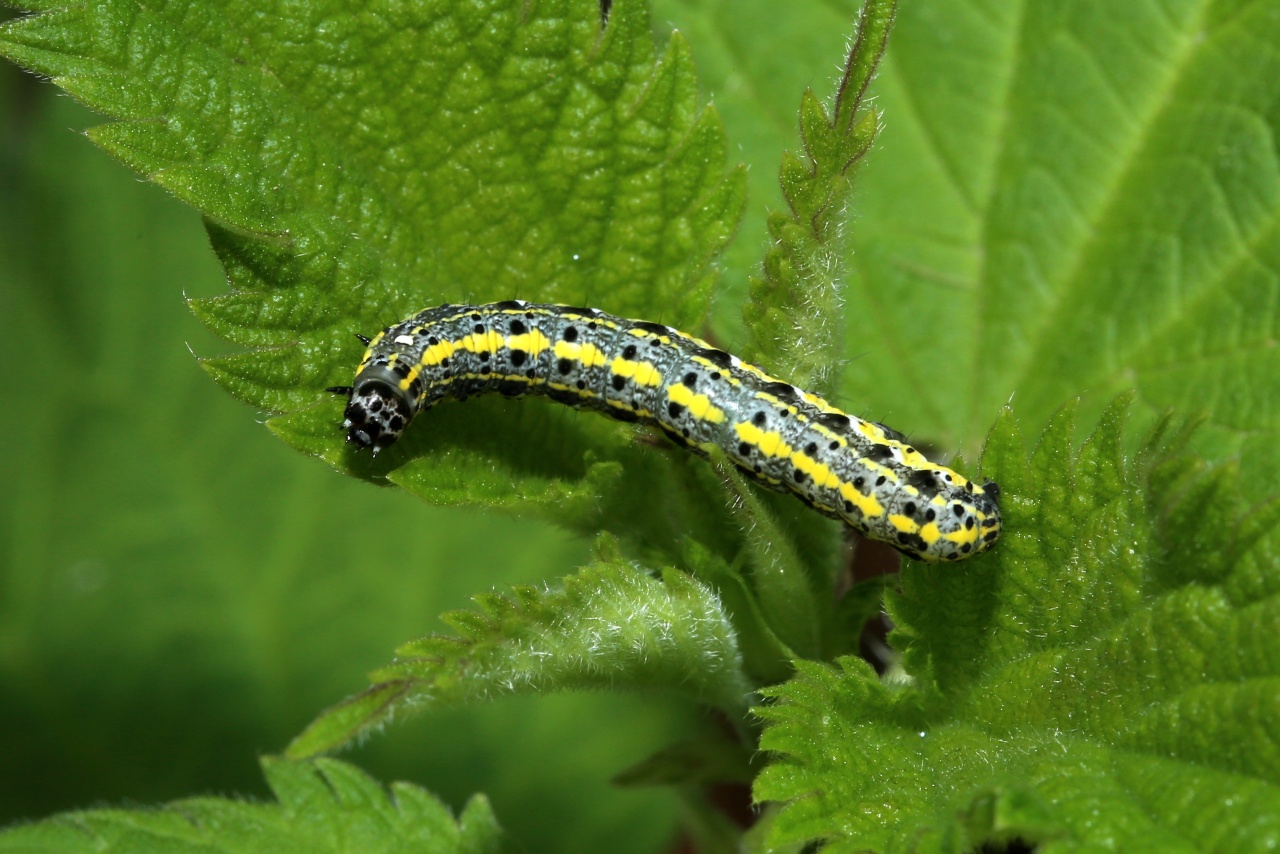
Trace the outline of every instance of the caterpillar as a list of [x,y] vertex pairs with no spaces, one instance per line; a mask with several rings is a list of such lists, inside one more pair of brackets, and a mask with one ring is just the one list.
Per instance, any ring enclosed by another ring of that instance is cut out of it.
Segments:
[[616,419],[656,426],[677,443],[703,456],[717,447],[746,474],[771,489],[793,493],[810,506],[907,555],[930,562],[959,560],[991,548],[1000,534],[999,488],[991,481],[980,487],[947,467],[930,462],[897,431],[841,412],[818,396],[781,381],[702,340],[658,323],[623,319],[596,309],[509,301],[483,305],[444,305],[424,310],[370,338],[352,385],[327,389],[348,398],[343,421],[347,441],[374,454],[394,443],[417,414],[443,401],[496,392],[511,397],[537,393],[574,407],[598,411]]

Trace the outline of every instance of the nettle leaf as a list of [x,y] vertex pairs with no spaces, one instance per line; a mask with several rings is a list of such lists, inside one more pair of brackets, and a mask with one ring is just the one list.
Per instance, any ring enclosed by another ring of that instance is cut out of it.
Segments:
[[714,110],[700,109],[693,65],[683,38],[671,37],[661,58],[655,55],[646,6],[635,0],[615,4],[605,26],[595,2],[564,0],[355,5],[329,0],[300,4],[213,0],[195,6],[111,0],[30,16],[0,28],[0,50],[118,121],[89,131],[93,141],[206,214],[213,247],[227,270],[233,293],[190,303],[202,321],[248,351],[203,362],[225,389],[254,405],[287,415],[270,424],[290,444],[361,477],[391,480],[431,501],[501,505],[494,483],[513,481],[530,506],[562,520],[575,518],[579,508],[652,481],[608,462],[625,456],[629,435],[551,407],[444,408],[408,441],[375,462],[344,447],[339,402],[322,389],[349,382],[363,347],[356,340],[431,304],[516,298],[585,304],[698,329],[707,316],[714,278],[711,261],[732,235],[743,206],[743,170],[724,171],[726,141]]
[[1272,495],[1280,470],[1276,431],[1280,428],[1280,349],[1273,347],[1280,296],[1280,20],[1275,2],[1070,2],[1043,0],[978,8],[966,3],[926,0],[903,5],[875,94],[886,127],[859,177],[855,226],[850,232],[848,322],[857,328],[844,344],[857,369],[846,371],[842,394],[896,426],[921,432],[948,450],[981,435],[997,408],[1012,398],[1026,424],[1045,421],[1061,401],[1087,390],[1081,415],[1090,423],[1117,392],[1136,389],[1135,418],[1148,423],[1168,409],[1209,412],[1209,424],[1197,434],[1197,449],[1219,461],[1243,453],[1255,460],[1244,476],[1254,498]]
[[867,89],[883,56],[896,7],[894,0],[869,0],[862,10],[830,114],[810,88],[805,91],[799,114],[804,157],[785,152],[779,179],[788,210],[771,214],[767,222],[771,241],[763,266],[764,277],[753,283],[751,300],[743,314],[754,341],[749,355],[771,365],[785,377],[808,388],[829,389],[836,380],[842,328],[839,323],[845,274],[841,239],[853,170],[870,148],[879,128],[879,113],[863,104]]
[[751,566],[751,579],[762,618],[773,634],[795,656],[815,658],[820,654],[823,629],[831,622],[822,619],[829,597],[823,595],[826,591],[815,584],[806,564],[796,550],[787,532],[756,491],[749,486],[746,479],[727,460],[719,459],[716,466],[737,498],[737,516],[742,519],[745,551]]
[[1006,532],[997,550],[956,567],[911,566],[888,601],[909,682],[880,678],[860,659],[842,659],[836,668],[804,662],[795,680],[765,691],[775,702],[757,711],[769,723],[761,744],[776,755],[754,788],[757,799],[786,802],[769,829],[779,845],[822,839],[834,851],[958,851],[1020,839],[1046,852],[1123,848],[1172,851],[1263,850],[1280,843],[1280,648],[1275,641],[1280,624],[1280,501],[1247,510],[1233,465],[1210,465],[1181,451],[1189,432],[1163,421],[1134,461],[1121,457],[1122,425],[1131,400],[1122,397],[1106,411],[1093,435],[1076,451],[1073,441],[1074,404],[1058,412],[1029,456],[1010,416],[1001,420],[988,437],[983,467],[1002,482]]
[[442,618],[457,634],[432,636],[401,646],[393,664],[372,673],[373,687],[322,713],[288,748],[290,757],[305,757],[336,748],[385,723],[400,712],[494,699],[505,695],[596,688],[663,689],[742,715],[749,689],[732,624],[713,591],[677,570],[666,570],[658,578],[617,556],[616,545],[603,541],[601,559],[565,579],[557,590],[518,586],[510,595],[492,593],[476,597],[478,610],[449,612]]
[[393,783],[388,790],[356,767],[331,759],[295,763],[266,757],[261,763],[278,802],[268,804],[209,797],[181,800],[159,809],[102,809],[69,813],[0,833],[0,851],[43,852],[183,852],[345,852],[349,851],[420,852],[427,854],[480,854],[502,850],[502,834],[488,802],[481,794],[472,798],[456,820],[442,801],[419,787],[405,783]]

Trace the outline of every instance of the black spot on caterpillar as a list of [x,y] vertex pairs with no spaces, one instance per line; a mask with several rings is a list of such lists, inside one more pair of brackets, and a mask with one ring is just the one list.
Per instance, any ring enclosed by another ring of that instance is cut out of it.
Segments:
[[352,385],[329,389],[349,397],[343,425],[349,442],[376,452],[394,443],[417,414],[446,399],[463,399],[483,393],[540,394],[578,408],[596,410],[617,419],[658,426],[667,435],[700,455],[718,447],[746,474],[769,488],[793,493],[821,513],[842,520],[870,538],[888,543],[903,553],[927,561],[953,561],[982,552],[995,543],[1001,527],[997,484],[975,485],[949,468],[930,462],[893,429],[843,413],[818,396],[778,380],[699,339],[653,322],[625,320],[594,309],[509,301],[482,306],[448,305],[430,308],[382,331],[371,340]]

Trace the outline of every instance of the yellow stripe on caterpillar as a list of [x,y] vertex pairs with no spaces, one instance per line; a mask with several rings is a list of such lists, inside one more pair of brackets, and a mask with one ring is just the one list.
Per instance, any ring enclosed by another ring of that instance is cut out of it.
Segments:
[[901,435],[886,426],[847,415],[816,394],[803,391],[698,339],[661,324],[619,318],[594,309],[511,301],[482,306],[446,305],[428,309],[384,330],[369,341],[352,386],[331,389],[349,396],[343,423],[348,442],[376,453],[395,443],[416,415],[447,399],[465,399],[482,393],[541,394],[574,407],[595,410],[613,418],[655,425],[698,454],[716,447],[748,475],[769,488],[791,492],[811,506],[908,555],[928,561],[954,561],[985,551],[997,541],[1002,526],[995,483],[979,487],[945,466],[930,462]]

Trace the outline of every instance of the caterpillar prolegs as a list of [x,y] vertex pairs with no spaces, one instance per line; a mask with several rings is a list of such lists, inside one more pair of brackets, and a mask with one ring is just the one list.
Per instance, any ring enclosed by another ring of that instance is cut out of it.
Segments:
[[893,429],[843,413],[818,396],[781,381],[703,341],[658,323],[621,319],[598,310],[511,300],[482,306],[445,305],[428,309],[386,329],[371,340],[351,386],[329,389],[349,397],[343,425],[348,441],[376,453],[396,441],[416,414],[447,398],[462,399],[492,391],[509,396],[540,394],[577,408],[596,410],[613,418],[656,426],[676,442],[702,454],[717,446],[745,473],[774,490],[792,492],[821,513],[842,520],[870,538],[889,543],[903,553],[927,561],[953,561],[985,551],[997,540],[1001,527],[997,484],[989,482],[980,487],[948,468],[929,461]]

